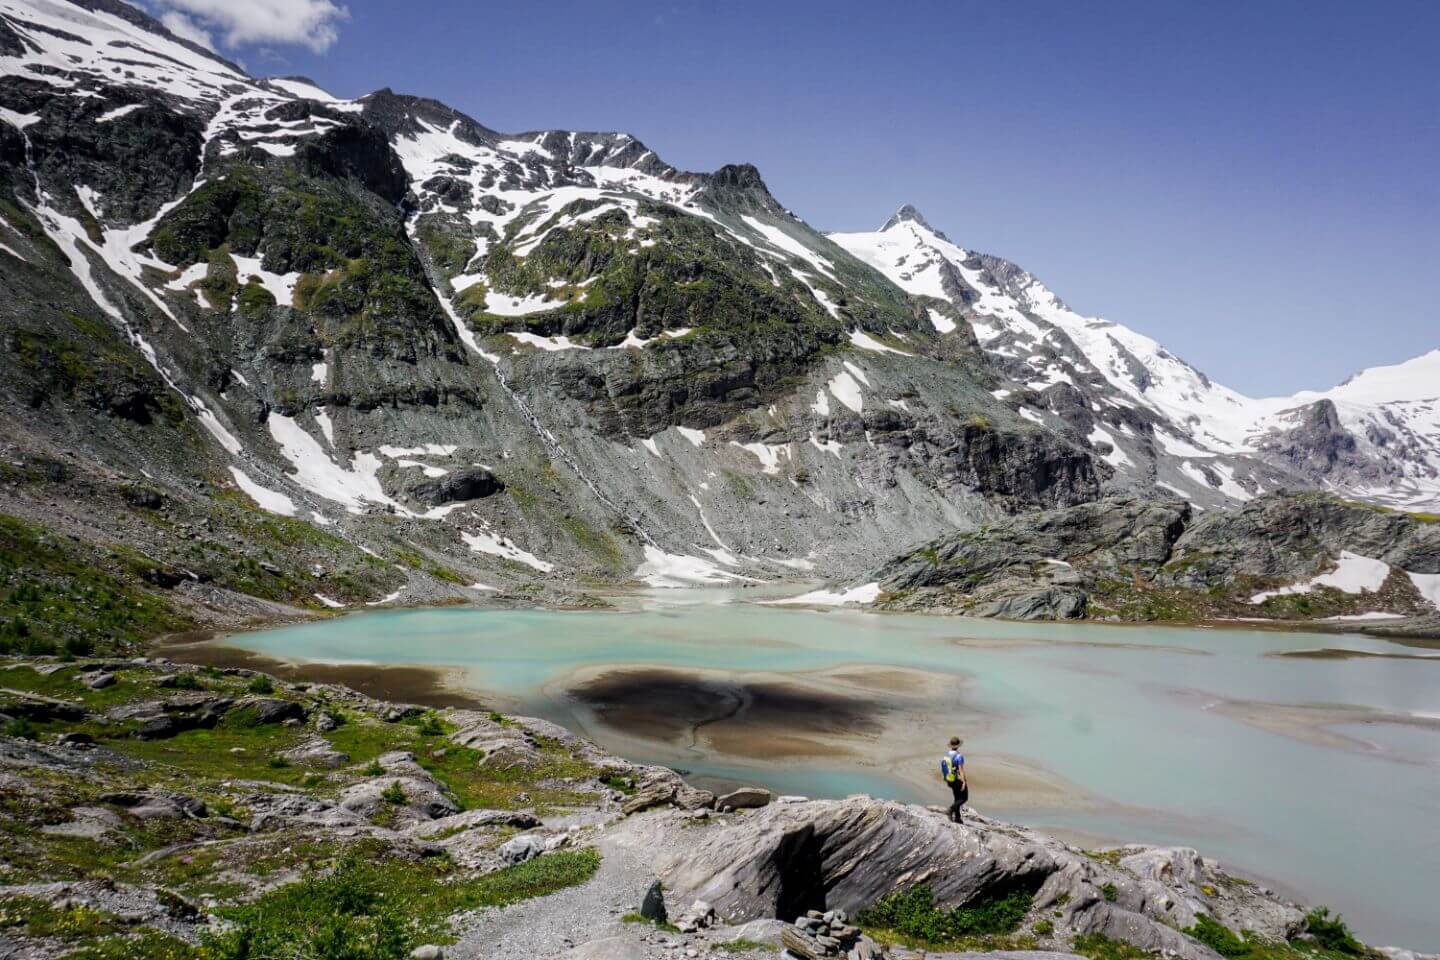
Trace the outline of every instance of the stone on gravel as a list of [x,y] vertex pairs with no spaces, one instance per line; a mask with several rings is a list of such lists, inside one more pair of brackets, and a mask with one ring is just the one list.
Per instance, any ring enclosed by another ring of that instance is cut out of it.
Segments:
[[627,937],[620,936],[592,940],[574,947],[561,955],[567,960],[646,960],[647,955],[641,946]]
[[506,864],[512,865],[524,862],[565,846],[569,843],[569,835],[561,834],[546,836],[535,834],[521,834],[507,841],[499,847],[498,854]]
[[406,832],[412,835],[426,837],[443,832],[493,826],[507,826],[527,830],[540,826],[542,822],[530,812],[524,811],[482,809],[465,811],[454,815],[412,825]]
[[663,784],[655,784],[638,790],[628,798],[622,805],[622,813],[627,816],[657,807],[668,804],[674,799],[675,793],[673,785]]
[[443,960],[444,956],[444,950],[438,945],[429,944],[417,947],[411,951],[410,956],[411,960]]
[[278,756],[298,765],[326,769],[336,769],[350,761],[349,755],[336,750],[327,740],[319,736],[312,736],[291,749],[279,753]]
[[116,676],[112,673],[100,671],[82,675],[80,679],[82,684],[91,690],[100,690],[114,685],[117,681]]
[[204,802],[196,798],[166,791],[149,791],[140,793],[120,792],[101,794],[100,801],[123,808],[127,814],[141,820],[201,818],[208,816],[208,810]]
[[699,930],[712,926],[716,918],[716,911],[710,903],[704,900],[697,899],[684,911],[676,921],[676,925],[682,933],[693,933]]
[[773,796],[770,791],[762,788],[744,787],[718,797],[715,801],[716,808],[722,811],[726,810],[755,809],[763,807],[771,803]]
[[781,947],[782,931],[790,925],[779,919],[767,918],[752,921],[723,931],[725,940],[742,940],[766,945],[777,948]]
[[239,720],[249,725],[259,725],[276,724],[291,720],[303,721],[306,715],[304,706],[298,701],[267,697],[246,697],[236,702],[227,713],[227,722],[232,719]]
[[657,924],[666,922],[668,918],[663,892],[663,883],[657,879],[649,888],[641,904],[639,912],[642,917]]

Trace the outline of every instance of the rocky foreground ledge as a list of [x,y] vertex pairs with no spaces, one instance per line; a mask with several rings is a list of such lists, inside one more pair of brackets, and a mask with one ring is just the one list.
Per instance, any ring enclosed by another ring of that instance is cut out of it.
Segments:
[[959,826],[934,809],[862,797],[814,801],[748,789],[717,797],[664,768],[629,763],[546,721],[468,710],[433,710],[375,700],[342,686],[285,683],[249,670],[198,668],[158,660],[61,662],[0,660],[0,958],[235,960],[276,956],[312,958],[565,958],[607,960],[715,955],[874,958],[990,954],[998,959],[1079,954],[1097,960],[1167,956],[1193,960],[1338,960],[1379,956],[1326,916],[1286,901],[1184,848],[1081,849],[974,813]]

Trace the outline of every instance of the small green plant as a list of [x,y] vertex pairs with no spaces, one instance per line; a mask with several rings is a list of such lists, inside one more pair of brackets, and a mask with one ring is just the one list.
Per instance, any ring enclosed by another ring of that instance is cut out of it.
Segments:
[[549,894],[592,878],[600,862],[596,850],[564,850],[478,877],[462,874],[443,858],[432,858],[420,863],[389,860],[377,855],[373,847],[349,851],[331,872],[312,874],[303,880],[273,889],[253,901],[221,910],[233,926],[207,938],[198,954],[205,960],[260,960],[271,957],[302,958],[306,960],[405,960],[420,943],[444,943],[454,940],[448,918],[457,913],[489,906],[498,907]]
[[378,760],[372,759],[364,769],[363,774],[368,777],[375,777],[383,775],[385,771]]
[[400,781],[396,780],[383,790],[380,795],[382,800],[393,805],[402,805],[406,803],[406,796]]
[[634,787],[632,781],[614,774],[602,777],[600,782],[612,789],[628,794],[634,793]]
[[1196,919],[1196,923],[1182,932],[1209,947],[1222,956],[1228,958],[1239,958],[1248,956],[1251,952],[1251,944],[1210,915],[1201,913]]
[[1329,908],[1321,906],[1311,910],[1306,919],[1306,931],[1322,948],[1340,953],[1358,956],[1368,955],[1369,951],[1352,933],[1339,914],[1331,917]]
[[197,690],[204,689],[204,686],[194,674],[187,673],[183,673],[176,676],[174,680],[173,686],[178,689],[189,690]]
[[27,718],[22,716],[13,719],[6,723],[3,729],[5,735],[13,738],[33,740],[37,739],[37,733],[33,726]]
[[1090,960],[1152,960],[1152,955],[1127,942],[1113,939],[1100,934],[1086,934],[1075,938],[1071,948],[1073,952]]
[[1118,895],[1118,891],[1114,883],[1110,882],[1106,882],[1101,888],[1102,895],[1107,902],[1116,902]]
[[673,924],[667,921],[653,921],[638,912],[630,912],[621,917],[621,922],[632,924],[649,924],[654,926],[660,930],[671,933],[680,933],[679,928]]
[[267,676],[260,675],[253,678],[248,683],[246,688],[249,693],[256,695],[268,695],[273,693],[275,688],[272,680]]
[[756,952],[768,951],[774,949],[764,944],[742,938],[719,942],[714,944],[714,949],[729,953]]
[[271,756],[268,761],[268,766],[273,769],[284,769],[290,767],[290,763],[285,757],[278,756]]
[[1034,924],[1033,930],[1039,936],[1047,936],[1054,932],[1054,923],[1048,919],[1043,919]]
[[936,945],[954,943],[968,938],[1012,933],[1019,927],[1034,901],[1031,893],[1016,891],[1001,897],[991,897],[948,910],[935,906],[931,887],[923,884],[906,891],[893,893],[857,915],[856,920],[863,927],[891,931],[918,942]]

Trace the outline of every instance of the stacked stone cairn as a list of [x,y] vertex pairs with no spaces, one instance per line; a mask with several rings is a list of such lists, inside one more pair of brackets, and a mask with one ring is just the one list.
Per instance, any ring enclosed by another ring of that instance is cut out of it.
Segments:
[[810,910],[781,932],[781,943],[787,957],[802,960],[820,960],[824,958],[843,957],[847,960],[884,960],[885,954],[879,945],[848,923],[848,917],[843,910],[822,911]]

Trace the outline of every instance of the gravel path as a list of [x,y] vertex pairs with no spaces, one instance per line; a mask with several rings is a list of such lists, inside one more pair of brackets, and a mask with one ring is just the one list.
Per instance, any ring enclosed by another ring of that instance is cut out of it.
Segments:
[[[662,935],[646,925],[621,923],[621,916],[637,910],[646,892],[655,879],[654,862],[658,856],[677,845],[681,838],[678,813],[666,810],[630,817],[603,828],[592,840],[603,856],[597,874],[585,884],[506,908],[481,911],[465,927],[459,943],[445,949],[447,960],[536,960],[563,956],[575,945],[616,938],[614,957],[684,955],[683,937]],[[655,942],[662,938],[675,942],[676,947],[669,950]],[[669,905],[677,913],[682,905]],[[634,947],[621,952],[628,942]],[[581,845],[590,839],[582,835]]]

